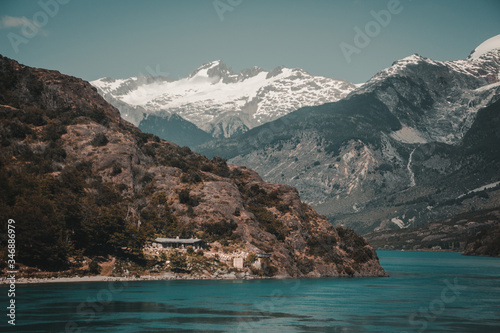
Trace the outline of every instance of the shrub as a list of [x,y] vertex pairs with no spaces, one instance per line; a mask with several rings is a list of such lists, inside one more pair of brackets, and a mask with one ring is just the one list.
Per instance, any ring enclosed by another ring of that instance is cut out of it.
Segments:
[[149,184],[153,179],[155,177],[150,173],[148,172],[147,171],[141,179],[141,183],[145,184]]
[[121,173],[122,172],[122,168],[118,164],[114,164],[112,168],[112,171],[111,175],[114,176],[115,176]]
[[146,145],[148,146],[144,146],[142,150],[143,150],[144,154],[148,156],[154,157],[156,154],[154,147],[150,145]]
[[141,132],[137,132],[139,133],[136,133],[136,142],[139,147],[141,147],[146,143],[147,143],[149,138],[153,136],[150,134],[145,133]]
[[91,142],[92,145],[97,147],[101,146],[105,146],[109,142],[105,134],[101,132],[102,133],[98,133]]
[[182,254],[176,251],[173,251],[169,256],[170,264],[170,268],[172,272],[179,273],[184,273],[188,272],[187,267],[186,257]]
[[152,198],[152,202],[156,205],[165,205],[167,202],[167,197],[165,192],[159,192]]
[[215,165],[215,170],[214,168],[213,173],[219,176],[224,177],[226,178],[230,176],[230,172],[225,159],[215,156],[212,160],[212,161]]
[[188,204],[190,201],[190,191],[188,189],[184,189],[179,192],[179,200],[181,204]]
[[32,133],[32,131],[30,127],[20,122],[20,121],[16,119],[8,124],[9,127],[11,135],[15,138],[22,139],[26,138],[27,135]]
[[253,252],[250,252],[247,256],[245,260],[245,264],[248,266],[249,266],[254,263],[257,259],[257,255]]
[[314,237],[310,237],[307,241],[307,245],[310,247],[308,253],[313,256],[322,257],[326,258],[330,253],[332,248],[337,242],[335,236],[326,234],[324,235],[319,235]]
[[101,268],[96,260],[92,260],[89,265],[89,273],[92,274],[96,275],[100,274],[101,270]]
[[43,159],[48,161],[52,161],[61,162],[65,159],[67,155],[65,150],[61,147],[60,141],[54,142],[56,141],[51,141],[47,147],[45,149],[43,153]]
[[277,207],[277,208],[281,213],[285,213],[289,211],[290,210],[290,206],[286,204],[279,204]]
[[46,125],[46,121],[44,116],[44,112],[40,109],[30,106],[28,106],[24,109],[25,113],[23,117],[21,118],[23,122],[37,126],[41,126]]
[[186,172],[181,175],[181,182],[193,184],[198,183],[202,181],[202,179],[199,173],[191,170],[186,173]]
[[128,186],[126,184],[122,183],[121,182],[118,186],[118,190],[120,193],[128,189]]
[[352,229],[348,228],[337,227],[336,230],[341,239],[343,249],[351,247],[353,248],[358,247],[362,247],[368,244],[364,238],[356,234]]
[[278,271],[278,270],[275,266],[271,264],[271,260],[268,258],[263,258],[262,261],[262,271],[265,276],[270,277],[274,276]]
[[213,169],[212,165],[207,163],[208,164],[203,164],[201,167],[201,171],[208,172],[212,172],[213,170]]
[[280,221],[276,219],[272,213],[262,206],[253,205],[249,205],[249,208],[255,216],[260,225],[264,228],[265,231],[274,235],[275,235],[278,240],[283,241],[289,233],[286,227]]
[[102,110],[95,109],[88,112],[88,117],[97,123],[104,125],[106,125],[108,124],[110,120]]
[[360,248],[356,248],[352,253],[352,258],[358,263],[365,263],[372,259],[373,259],[373,255],[372,251],[368,248],[367,247],[364,247]]
[[179,201],[181,204],[185,204],[189,206],[194,207],[198,206],[199,202],[198,203],[198,198],[195,197],[190,195],[190,193],[189,189],[184,189],[179,192]]
[[229,238],[237,228],[237,223],[231,220],[227,221],[223,220],[218,222],[212,223],[207,222],[202,224],[202,230],[210,236],[208,241],[220,241],[221,243]]
[[296,264],[298,269],[304,274],[307,274],[314,270],[314,261],[308,258],[304,257],[299,257],[294,260]]
[[54,121],[50,121],[44,128],[42,132],[42,136],[44,140],[54,141],[58,140],[61,136],[62,135],[66,133],[66,127],[62,124],[60,122]]

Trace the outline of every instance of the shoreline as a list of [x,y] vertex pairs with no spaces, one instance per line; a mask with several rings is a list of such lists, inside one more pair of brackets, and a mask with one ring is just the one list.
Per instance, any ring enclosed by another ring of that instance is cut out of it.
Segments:
[[[301,279],[334,278],[340,279],[363,278],[379,278],[390,277],[387,273],[384,275],[369,275],[347,276],[335,276],[295,277],[279,275],[270,277],[238,274],[227,274],[216,277],[181,275],[167,273],[162,275],[146,275],[138,277],[124,277],[102,276],[65,277],[35,278],[28,278],[22,277],[15,280],[15,285],[26,285],[66,283],[78,283],[101,282],[125,282],[148,281],[188,281],[199,280],[216,281],[225,280],[232,281],[237,280],[241,281],[256,280],[273,280],[296,279]],[[12,281],[7,279],[5,276],[0,279],[0,286],[8,286]]]
[[463,253],[463,250],[457,251],[449,249],[438,249],[434,250],[430,249],[391,249],[377,248],[376,251],[386,251],[405,252],[440,252],[459,253]]
[[[156,276],[148,275],[137,277],[124,277],[102,276],[65,277],[35,278],[26,278],[24,277],[16,278],[15,283],[16,285],[60,283],[77,283],[100,282],[111,282],[124,281],[128,282],[139,281],[171,281],[194,280],[246,280],[265,279],[269,279],[268,277],[248,276],[241,277],[235,276],[206,277],[186,276],[182,276],[170,274]],[[12,282],[3,276],[0,280],[0,286],[8,285]]]

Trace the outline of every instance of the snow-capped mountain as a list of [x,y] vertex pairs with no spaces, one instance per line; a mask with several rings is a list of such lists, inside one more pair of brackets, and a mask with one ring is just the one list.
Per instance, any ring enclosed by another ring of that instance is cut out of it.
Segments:
[[[447,61],[437,61],[419,56],[415,54],[395,62],[392,66],[381,71],[353,94],[364,94],[372,92],[397,116],[402,125],[402,129],[394,133],[390,133],[392,137],[403,142],[412,143],[439,142],[451,144],[458,143],[463,137],[474,121],[476,112],[498,98],[498,90],[500,78],[500,46],[488,41],[482,44],[465,60]],[[492,48],[488,52],[483,45],[488,45]]]
[[469,59],[478,59],[482,56],[485,55],[491,51],[496,49],[500,49],[500,34],[499,34],[485,41],[473,50],[469,56]]
[[259,67],[243,70],[239,73],[235,73],[219,60],[207,63],[195,70],[186,78],[175,80],[164,77],[146,77],[142,76],[125,79],[104,78],[91,82],[105,99],[119,109],[123,118],[138,126],[145,114],[154,114],[162,112],[175,113],[216,137],[226,137],[244,132],[250,129],[283,116],[304,106],[317,105],[338,100],[346,96],[357,87],[345,81],[322,77],[313,76],[301,69],[295,68],[278,67],[269,72]]
[[285,183],[297,187],[303,198],[337,223],[344,223],[365,232],[385,224],[402,227],[431,220],[465,208],[459,205],[438,207],[440,202],[452,200],[469,191],[500,180],[500,154],[488,150],[492,142],[500,143],[494,118],[488,124],[488,117],[495,115],[500,105],[500,45],[487,41],[479,46],[467,59],[454,61],[436,61],[415,55],[397,61],[390,67],[381,71],[366,83],[340,101],[301,109],[275,121],[250,130],[243,136],[208,143],[198,149],[202,154],[223,156],[233,163],[249,166],[269,181]]

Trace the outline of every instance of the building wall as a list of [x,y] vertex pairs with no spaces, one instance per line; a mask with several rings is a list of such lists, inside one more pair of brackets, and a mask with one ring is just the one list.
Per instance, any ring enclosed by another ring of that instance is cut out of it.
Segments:
[[239,269],[243,269],[243,262],[244,262],[243,258],[241,258],[237,257],[239,258],[234,258],[233,261],[233,265],[234,267]]

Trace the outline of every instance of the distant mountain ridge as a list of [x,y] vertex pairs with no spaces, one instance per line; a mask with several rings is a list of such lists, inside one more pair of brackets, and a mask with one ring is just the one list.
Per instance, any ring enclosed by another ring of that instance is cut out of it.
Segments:
[[187,121],[175,113],[171,114],[163,112],[158,112],[160,113],[149,115],[146,114],[137,127],[146,133],[152,133],[165,140],[174,142],[180,146],[184,146],[193,147],[204,143],[213,139],[209,134],[200,129],[190,122]]
[[498,146],[496,130],[500,93],[500,46],[491,45],[489,50],[481,48],[481,54],[457,61],[436,61],[415,55],[397,61],[390,67],[381,71],[366,83],[340,101],[301,109],[279,119],[251,130],[237,137],[211,142],[197,148],[198,152],[211,156],[218,155],[254,169],[267,180],[289,184],[299,189],[302,197],[336,224],[345,224],[364,232],[387,227],[401,228],[466,211],[470,204],[481,209],[492,208],[496,201],[492,198],[488,201],[475,200],[445,205],[468,191],[500,180],[498,168],[500,157],[490,145]]
[[324,77],[313,76],[298,68],[293,69],[280,66],[268,72],[258,66],[236,73],[219,60],[204,64],[193,72],[186,78],[175,80],[163,77],[133,77],[126,79],[118,79],[104,78],[91,82],[105,99],[119,109],[124,119],[138,126],[145,114],[154,115],[161,111],[169,113],[175,113],[215,137],[228,137],[245,132],[250,129],[283,116],[304,106],[316,105],[339,100],[355,89],[354,85],[348,82]]

